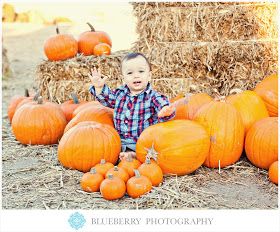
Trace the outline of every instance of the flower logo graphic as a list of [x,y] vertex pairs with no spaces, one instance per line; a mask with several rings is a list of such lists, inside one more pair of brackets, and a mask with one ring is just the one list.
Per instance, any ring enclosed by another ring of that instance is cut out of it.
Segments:
[[71,227],[77,230],[83,227],[86,222],[86,221],[83,215],[77,212],[76,212],[72,214],[71,215],[68,220],[69,223]]

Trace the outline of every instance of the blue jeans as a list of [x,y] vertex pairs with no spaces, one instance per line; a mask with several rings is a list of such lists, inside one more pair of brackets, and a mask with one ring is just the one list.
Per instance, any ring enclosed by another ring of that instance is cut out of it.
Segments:
[[128,151],[132,150],[130,151],[135,151],[136,149],[136,144],[134,140],[130,139],[121,139],[122,145],[122,152]]

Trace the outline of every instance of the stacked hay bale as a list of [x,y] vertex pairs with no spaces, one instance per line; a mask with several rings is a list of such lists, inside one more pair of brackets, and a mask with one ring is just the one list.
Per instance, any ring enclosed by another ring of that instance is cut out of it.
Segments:
[[121,60],[128,51],[119,51],[110,55],[102,56],[87,56],[79,55],[71,59],[63,61],[52,62],[50,61],[45,61],[37,66],[37,70],[36,81],[43,97],[52,101],[59,103],[63,102],[71,98],[70,94],[73,92],[79,96],[79,99],[88,100],[93,99],[89,92],[90,80],[88,75],[94,67],[101,70],[102,75],[109,77],[109,87],[115,88],[121,84],[120,73],[120,64]]
[[226,2],[222,3],[216,2],[191,2],[180,3],[170,2],[168,3],[134,3],[133,7],[138,21],[137,29],[139,37],[133,49],[147,55],[152,65],[153,77],[156,81],[155,88],[164,93],[173,96],[180,92],[206,92],[211,95],[218,93],[222,95],[227,95],[236,89],[251,89],[265,76],[277,71],[277,60],[278,54],[277,41],[278,37],[276,19],[276,3]]

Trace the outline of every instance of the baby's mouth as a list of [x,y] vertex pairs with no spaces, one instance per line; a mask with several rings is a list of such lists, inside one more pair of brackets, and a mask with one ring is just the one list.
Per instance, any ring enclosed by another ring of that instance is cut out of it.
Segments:
[[141,81],[134,81],[133,83],[134,85],[138,85],[141,84]]

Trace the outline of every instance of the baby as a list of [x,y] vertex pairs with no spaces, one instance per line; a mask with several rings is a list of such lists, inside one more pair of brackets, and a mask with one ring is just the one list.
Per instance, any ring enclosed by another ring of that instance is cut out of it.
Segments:
[[171,119],[175,116],[175,107],[171,105],[166,97],[153,90],[150,83],[151,79],[151,67],[146,57],[140,53],[130,53],[124,57],[121,63],[121,71],[124,85],[112,91],[106,84],[107,77],[101,75],[101,73],[95,69],[91,71],[90,77],[92,85],[89,90],[91,94],[95,96],[98,101],[103,105],[114,109],[114,114],[113,118],[115,127],[121,137],[122,147],[122,151],[119,157],[121,160],[129,156],[135,157],[135,150],[137,140],[143,130],[151,125],[161,122],[167,121]]

